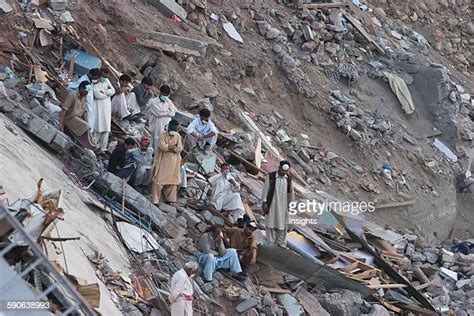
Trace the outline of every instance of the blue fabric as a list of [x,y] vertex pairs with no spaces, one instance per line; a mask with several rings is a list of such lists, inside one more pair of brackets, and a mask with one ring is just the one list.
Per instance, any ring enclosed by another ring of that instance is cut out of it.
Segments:
[[204,277],[206,281],[211,281],[213,277],[213,272],[217,269],[229,268],[232,273],[238,273],[242,272],[242,271],[238,256],[236,249],[230,248],[225,250],[224,256],[215,256],[211,254],[207,254],[199,252],[196,256],[198,263],[202,266],[203,272]]

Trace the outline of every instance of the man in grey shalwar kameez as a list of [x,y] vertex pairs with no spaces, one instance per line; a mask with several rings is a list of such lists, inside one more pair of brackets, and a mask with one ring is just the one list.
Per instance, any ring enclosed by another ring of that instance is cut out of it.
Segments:
[[294,195],[291,176],[289,175],[290,165],[289,161],[281,161],[278,170],[267,175],[262,194],[262,208],[265,215],[266,232],[266,236],[269,242],[273,243],[281,247],[286,248],[287,240],[287,226],[289,223],[289,203],[294,200]]

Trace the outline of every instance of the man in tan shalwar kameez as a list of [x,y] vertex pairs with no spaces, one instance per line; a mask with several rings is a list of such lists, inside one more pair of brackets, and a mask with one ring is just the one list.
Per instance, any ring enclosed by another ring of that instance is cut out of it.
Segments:
[[80,83],[78,90],[70,93],[62,106],[62,110],[60,114],[60,122],[59,127],[60,131],[64,131],[65,127],[69,131],[72,136],[79,141],[81,145],[94,151],[98,149],[98,145],[93,142],[91,132],[91,128],[88,123],[86,110],[87,108],[87,96],[92,86],[87,80]]
[[158,151],[153,166],[151,174],[152,180],[152,187],[151,202],[158,205],[162,192],[163,194],[165,202],[172,203],[177,202],[177,186],[180,182],[180,170],[181,158],[180,153],[183,149],[181,137],[177,131],[178,127],[178,122],[172,119],[168,125],[168,130],[161,132],[159,136]]

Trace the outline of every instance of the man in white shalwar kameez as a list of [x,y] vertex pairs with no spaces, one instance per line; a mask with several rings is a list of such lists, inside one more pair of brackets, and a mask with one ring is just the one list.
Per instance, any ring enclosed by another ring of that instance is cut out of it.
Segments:
[[193,315],[192,301],[193,299],[193,282],[192,278],[199,269],[198,263],[194,262],[187,262],[182,269],[178,270],[173,276],[170,283],[170,294],[169,298],[171,305],[171,316],[189,316]]
[[230,173],[230,165],[224,162],[221,166],[221,173],[214,176],[209,179],[209,182],[212,186],[211,204],[219,211],[231,211],[232,220],[235,222],[245,214],[245,209],[239,193],[240,189],[240,185]]
[[127,117],[140,113],[140,108],[138,104],[134,93],[130,92],[131,88],[132,88],[131,84],[132,80],[130,76],[126,74],[120,76],[116,92],[112,99],[112,116],[120,121]]
[[289,161],[281,161],[278,170],[267,175],[262,194],[262,208],[265,215],[266,232],[266,236],[269,242],[286,249],[287,241],[287,226],[289,223],[289,203],[294,200],[294,195],[291,176],[289,175],[290,165]]
[[98,83],[94,85],[93,90],[94,94],[95,114],[95,123],[92,129],[94,130],[94,137],[97,144],[98,144],[101,151],[105,151],[107,149],[108,145],[109,134],[111,130],[111,114],[112,116],[111,97],[115,94],[115,90],[112,85],[108,78],[102,76]]
[[171,92],[170,86],[164,85],[160,87],[160,95],[149,100],[147,105],[149,109],[149,125],[152,132],[153,140],[153,148],[156,153],[158,139],[161,132],[165,131],[166,127],[169,123],[176,113],[176,108],[172,101],[168,98]]
[[210,120],[211,114],[210,110],[203,108],[205,109],[200,110],[199,115],[188,125],[187,129],[187,133],[194,137],[195,141],[193,141],[197,143],[197,148],[204,151],[211,152],[217,141],[218,135],[218,131],[214,123]]
[[89,81],[92,85],[92,89],[88,90],[87,101],[87,121],[91,132],[94,132],[93,128],[95,124],[95,110],[94,97],[93,86],[98,83],[101,73],[100,69],[94,68],[87,73],[81,77],[76,81],[70,84],[67,88],[68,92],[77,91],[79,86],[83,81]]

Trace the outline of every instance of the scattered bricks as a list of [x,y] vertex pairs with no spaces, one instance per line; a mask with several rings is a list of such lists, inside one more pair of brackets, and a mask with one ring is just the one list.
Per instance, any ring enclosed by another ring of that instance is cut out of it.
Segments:
[[426,257],[426,261],[430,263],[435,264],[438,260],[438,256],[436,254],[429,252],[425,252],[424,254]]
[[301,148],[298,153],[298,155],[305,163],[309,163],[311,160],[310,156],[309,155],[305,149],[303,148]]
[[176,219],[176,224],[182,227],[187,228],[187,221],[185,217],[183,216],[178,216]]
[[33,117],[29,122],[27,129],[33,134],[42,140],[49,144],[54,138],[56,134],[58,131],[57,129],[40,118],[33,116]]
[[67,0],[48,0],[48,6],[52,9],[56,11],[63,11],[67,9]]
[[206,223],[202,222],[201,222],[194,228],[196,228],[202,233],[206,232],[208,228],[208,225]]
[[172,253],[176,252],[179,248],[179,244],[178,244],[177,240],[173,239],[164,239],[162,242],[162,246],[167,252]]
[[187,209],[185,209],[182,214],[185,218],[189,227],[194,227],[202,221],[194,214],[194,211]]
[[355,129],[351,129],[350,133],[349,134],[350,137],[355,141],[360,141],[362,137],[363,136],[359,133],[361,132],[356,131]]
[[214,288],[212,283],[210,282],[206,282],[208,283],[204,283],[201,287],[202,290],[207,294],[213,293],[212,292]]
[[210,211],[206,210],[204,210],[201,214],[204,218],[206,221],[210,221],[212,219],[213,215]]
[[225,222],[223,218],[216,216],[212,216],[212,219],[211,217],[210,222],[214,225],[224,226],[225,224]]
[[260,315],[258,311],[256,310],[258,309],[253,308],[251,309],[247,311],[246,311],[244,315],[247,316],[258,316]]
[[158,8],[166,17],[170,17],[171,18],[174,14],[183,20],[186,20],[187,16],[187,11],[181,6],[173,0],[149,0],[149,3]]
[[177,212],[176,208],[172,206],[165,203],[160,203],[159,205],[159,209],[164,212],[168,214],[176,216]]
[[203,279],[199,276],[195,277],[194,279],[199,286],[201,287],[205,284],[204,283]]
[[454,264],[456,261],[454,257],[447,254],[443,253],[441,259],[441,263],[443,264],[447,263],[452,264]]
[[217,280],[220,281],[226,278],[218,271],[217,271],[215,272],[213,277]]
[[65,134],[61,132],[57,132],[55,136],[50,144],[50,147],[57,152],[61,152],[67,150],[73,146],[73,142],[70,137]]
[[242,302],[236,306],[236,310],[238,313],[242,313],[254,307],[259,303],[257,299],[256,298],[252,298]]

